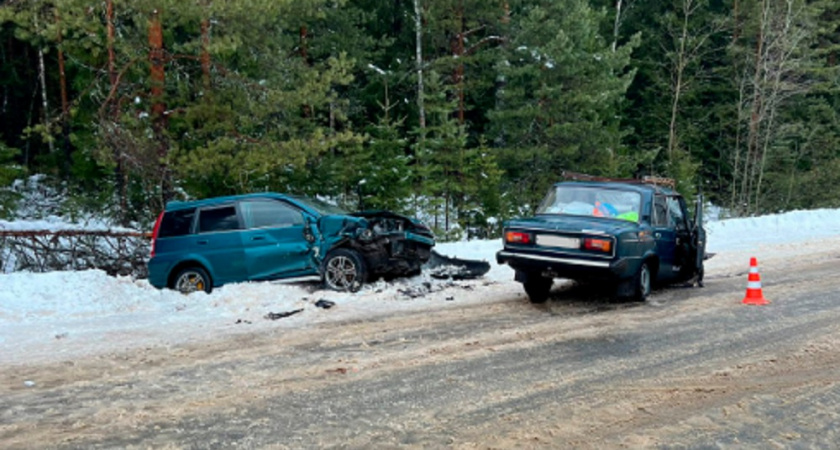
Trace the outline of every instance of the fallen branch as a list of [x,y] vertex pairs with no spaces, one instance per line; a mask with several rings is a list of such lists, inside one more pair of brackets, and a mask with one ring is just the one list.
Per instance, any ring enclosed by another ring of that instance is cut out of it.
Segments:
[[147,274],[147,261],[149,253],[149,234],[145,233],[125,231],[57,230],[0,230],[0,272],[5,273],[17,271],[45,272],[67,270],[85,270],[100,269],[111,275],[133,276],[137,278],[145,278]]

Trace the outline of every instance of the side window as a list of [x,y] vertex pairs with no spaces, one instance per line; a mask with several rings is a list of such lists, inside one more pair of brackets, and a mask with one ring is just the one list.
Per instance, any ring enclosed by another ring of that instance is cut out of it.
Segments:
[[664,227],[668,226],[668,209],[665,197],[657,194],[654,198],[653,213],[652,225],[659,227]]
[[296,209],[284,203],[277,201],[245,201],[241,203],[246,228],[259,228],[272,227],[276,228],[302,225],[304,222],[302,213]]
[[680,228],[685,229],[686,225],[685,218],[679,197],[668,197],[667,200],[670,221],[670,225],[676,228]]
[[165,213],[161,223],[158,235],[159,238],[183,236],[191,233],[192,225],[195,215],[195,211],[194,207],[189,209],[178,210],[167,212]]
[[199,220],[199,232],[203,233],[235,230],[240,228],[239,223],[234,206],[228,206],[210,209],[204,209],[200,211]]

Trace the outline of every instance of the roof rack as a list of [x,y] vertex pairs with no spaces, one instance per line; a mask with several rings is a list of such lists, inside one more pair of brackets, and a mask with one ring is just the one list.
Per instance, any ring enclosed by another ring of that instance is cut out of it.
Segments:
[[574,181],[588,181],[611,182],[616,182],[636,184],[649,184],[667,187],[674,190],[676,186],[676,181],[671,178],[652,176],[646,176],[640,179],[632,178],[612,178],[578,173],[567,171],[563,171],[560,177]]
[[676,181],[671,178],[660,177],[654,176],[645,176],[642,178],[642,182],[649,184],[659,185],[667,187],[673,190],[676,188]]

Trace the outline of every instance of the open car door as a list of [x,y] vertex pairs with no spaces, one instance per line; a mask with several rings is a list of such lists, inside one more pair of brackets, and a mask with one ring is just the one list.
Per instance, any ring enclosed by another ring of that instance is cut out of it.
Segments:
[[704,261],[706,258],[705,250],[706,240],[706,233],[703,227],[703,195],[699,193],[695,207],[692,235],[691,243],[692,241],[691,250],[694,257],[694,261],[696,278],[696,282],[699,287],[703,287],[704,265]]

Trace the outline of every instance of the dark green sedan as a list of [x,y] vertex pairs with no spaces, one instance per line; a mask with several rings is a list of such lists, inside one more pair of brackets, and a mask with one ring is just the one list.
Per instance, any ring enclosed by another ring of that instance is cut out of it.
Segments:
[[532,303],[541,303],[547,300],[555,278],[607,283],[614,288],[615,297],[643,301],[649,295],[653,284],[692,281],[702,286],[705,234],[702,225],[701,201],[691,218],[688,213],[684,198],[671,188],[660,183],[637,180],[608,181],[569,181],[558,183],[551,188],[533,217],[515,219],[505,222],[503,233],[504,248],[497,253],[497,263],[507,264],[515,270],[515,279],[522,283]]

